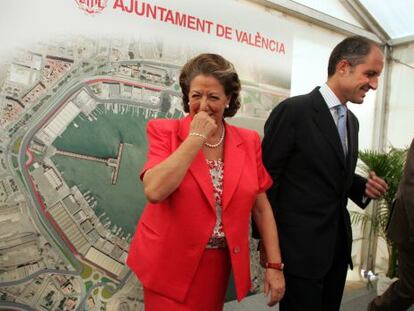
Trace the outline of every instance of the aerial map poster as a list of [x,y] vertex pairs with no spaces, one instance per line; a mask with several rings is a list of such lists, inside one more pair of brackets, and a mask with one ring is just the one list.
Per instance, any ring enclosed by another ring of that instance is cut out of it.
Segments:
[[[38,1],[14,0],[0,2],[0,309],[17,310],[143,310],[143,295],[140,283],[125,264],[130,240],[146,202],[138,175],[147,154],[146,125],[151,118],[181,118],[183,114],[178,76],[181,66],[190,58],[202,52],[219,53],[234,63],[243,85],[241,110],[229,122],[261,131],[265,120],[272,108],[289,95],[293,37],[289,21],[281,14],[269,11],[255,3],[242,0],[215,0],[203,1],[173,0],[44,0]],[[259,290],[261,274],[253,259],[253,291]]]

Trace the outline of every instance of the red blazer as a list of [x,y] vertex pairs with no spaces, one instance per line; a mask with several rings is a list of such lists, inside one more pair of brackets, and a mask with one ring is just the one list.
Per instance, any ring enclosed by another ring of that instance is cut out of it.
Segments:
[[[137,275],[144,287],[179,301],[184,300],[216,221],[213,186],[204,155],[200,149],[179,187],[164,201],[156,204],[148,203],[138,223],[135,234],[131,242],[127,264]],[[222,206],[223,204],[222,221],[230,253],[238,300],[246,296],[251,286],[249,252],[249,227],[250,213],[257,195],[270,187],[272,182],[262,163],[260,137],[256,132],[225,124],[226,132],[224,147],[224,172]],[[149,144],[148,159],[141,174],[141,178],[147,169],[154,167],[176,150],[189,133],[191,117],[178,120],[156,119],[149,122],[147,128]]]

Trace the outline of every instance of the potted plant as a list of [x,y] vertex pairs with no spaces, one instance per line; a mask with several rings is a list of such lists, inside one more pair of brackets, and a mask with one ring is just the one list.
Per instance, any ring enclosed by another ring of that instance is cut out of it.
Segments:
[[376,202],[375,210],[370,214],[354,211],[350,211],[352,224],[360,224],[365,232],[366,224],[371,224],[371,238],[380,237],[386,241],[389,258],[386,276],[391,279],[395,278],[398,274],[397,269],[397,250],[393,243],[388,239],[386,234],[388,222],[390,217],[393,201],[395,197],[402,174],[407,150],[399,149],[393,147],[387,152],[381,152],[365,150],[359,152],[359,157],[363,163],[360,167],[367,175],[370,171],[374,171],[376,175],[384,179],[387,183],[389,188],[385,195]]

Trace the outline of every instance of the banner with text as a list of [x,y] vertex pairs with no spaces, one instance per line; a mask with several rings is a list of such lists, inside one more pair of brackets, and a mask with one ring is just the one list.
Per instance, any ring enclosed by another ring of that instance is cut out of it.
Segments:
[[[292,57],[292,27],[284,15],[244,0],[211,1],[165,0],[46,0],[38,1],[14,0],[0,2],[0,238],[4,250],[0,259],[0,306],[33,310],[141,310],[143,303],[142,288],[125,264],[131,237],[146,202],[138,176],[147,153],[146,124],[151,118],[179,118],[184,115],[178,78],[181,67],[190,58],[200,53],[209,52],[221,54],[234,64],[242,82],[242,105],[238,113],[229,122],[262,132],[264,122],[273,107],[289,95]],[[259,289],[261,271],[253,268],[254,292]]]

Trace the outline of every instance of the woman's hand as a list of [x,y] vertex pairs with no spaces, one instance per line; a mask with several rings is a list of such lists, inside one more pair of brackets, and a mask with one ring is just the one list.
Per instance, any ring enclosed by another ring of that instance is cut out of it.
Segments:
[[269,307],[273,306],[279,302],[283,298],[285,291],[285,282],[283,272],[279,270],[269,268],[265,270],[264,289],[264,293],[266,297],[270,295],[268,305]]
[[[214,120],[205,112],[200,112],[195,115],[191,121],[190,128],[190,134],[176,150],[171,153],[171,148],[168,135],[169,131],[161,130],[157,129],[154,122],[148,122],[148,136],[150,143],[149,155],[153,156],[157,159],[163,156],[163,160],[146,171],[143,176],[144,192],[147,199],[152,203],[158,203],[168,198],[180,185],[187,171],[208,137],[217,126]],[[195,135],[191,135],[191,131],[194,132]]]
[[[277,227],[270,204],[265,193],[263,192],[258,195],[254,206],[252,210],[252,214],[257,227],[260,233],[261,237],[259,248],[261,259],[261,264],[264,266],[266,262],[275,263],[281,263],[282,259],[279,246],[279,241],[277,231]],[[265,296],[270,296],[268,306],[273,306],[283,298],[285,290],[285,282],[283,272],[275,269],[268,268],[265,270],[264,289]]]
[[193,117],[190,127],[190,133],[195,133],[199,134],[203,136],[207,139],[218,127],[214,119],[209,116],[207,112],[203,111],[201,111],[196,114]]

